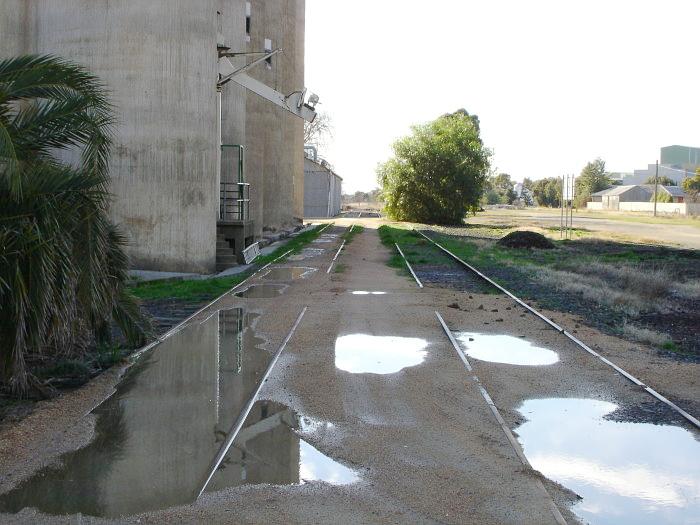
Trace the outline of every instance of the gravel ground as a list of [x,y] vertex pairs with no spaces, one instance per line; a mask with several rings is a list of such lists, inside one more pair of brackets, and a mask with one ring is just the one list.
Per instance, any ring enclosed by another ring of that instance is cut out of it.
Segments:
[[[552,499],[569,523],[577,522],[569,510],[577,496],[523,465],[436,320],[435,309],[443,315],[450,329],[515,336],[557,351],[560,361],[548,367],[515,367],[484,362],[473,362],[474,370],[512,430],[524,421],[517,409],[527,399],[576,396],[613,402],[622,408],[611,416],[633,421],[669,421],[652,406],[648,396],[503,296],[431,286],[419,291],[414,282],[385,265],[389,252],[380,245],[376,231],[367,228],[341,254],[338,262],[347,268],[341,273],[325,274],[333,248],[304,260],[303,265],[320,269],[310,278],[293,282],[283,295],[272,299],[226,296],[192,322],[207,318],[217,308],[241,307],[258,313],[255,330],[265,352],[275,352],[304,305],[309,309],[265,385],[259,398],[280,403],[307,417],[326,424],[326,432],[306,429],[299,434],[316,449],[356,472],[360,481],[344,486],[320,482],[286,486],[270,485],[243,486],[207,493],[195,503],[117,520],[124,523],[319,523],[500,523],[539,524],[555,522],[549,507]],[[61,453],[89,443],[95,425],[90,410],[113,391],[124,369],[114,369],[79,390],[45,404],[16,427],[0,432],[0,493],[4,493],[44,465],[57,461]],[[569,328],[577,324],[579,337],[663,392],[698,400],[697,371],[582,325],[580,318],[565,313],[545,312]],[[408,337],[426,341],[424,361],[391,374],[351,373],[336,366],[336,337],[359,333],[374,336]],[[17,515],[0,515],[2,523],[80,523],[107,522],[89,517],[49,517],[28,508]],[[352,291],[383,291],[384,295],[353,295]],[[548,493],[538,488],[541,480]]]

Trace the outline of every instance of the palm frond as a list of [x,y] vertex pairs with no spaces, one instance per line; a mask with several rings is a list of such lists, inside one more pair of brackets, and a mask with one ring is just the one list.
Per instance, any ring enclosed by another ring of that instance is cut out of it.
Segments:
[[150,329],[136,302],[126,291],[128,260],[124,251],[126,240],[110,221],[107,212],[110,198],[107,189],[107,174],[114,117],[104,86],[83,68],[52,56],[24,56],[0,61],[0,300],[0,380],[15,393],[24,394],[32,382],[26,363],[27,354],[45,352],[66,352],[107,336],[114,321],[130,343],[141,343]]

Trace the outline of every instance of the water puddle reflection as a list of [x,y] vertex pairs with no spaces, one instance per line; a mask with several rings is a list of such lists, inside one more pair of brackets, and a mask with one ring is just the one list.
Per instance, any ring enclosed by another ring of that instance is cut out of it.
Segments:
[[252,285],[245,289],[237,293],[233,294],[238,297],[255,299],[262,298],[274,298],[283,294],[288,287],[287,285],[271,284],[264,284],[260,285]]
[[361,291],[355,291],[351,292],[353,296],[354,295],[385,295],[388,293],[384,291],[365,291],[359,290]]
[[322,248],[305,248],[299,253],[288,256],[288,260],[293,261],[299,261],[307,259],[316,257],[322,255],[326,250]]
[[281,280],[285,281],[299,279],[304,279],[309,277],[318,269],[307,267],[279,267],[277,268],[273,268],[267,271],[262,277],[263,279],[270,280]]
[[559,362],[559,355],[551,350],[537,346],[530,342],[521,338],[507,335],[460,332],[454,332],[455,336],[463,350],[468,356],[479,360],[497,363],[534,366],[550,365]]
[[583,499],[572,508],[575,513],[592,524],[633,524],[637,525],[697,523],[700,515],[700,443],[692,432],[679,427],[615,421],[604,418],[618,407],[614,404],[598,400],[582,399],[538,399],[525,401],[518,411],[529,420],[516,429],[527,458],[535,469],[579,494]]
[[[298,435],[295,430],[300,428],[304,431],[315,430],[307,427],[303,420],[312,421],[298,415],[286,406],[268,401],[258,401],[253,407],[243,427],[206,490],[212,491],[244,484],[275,484],[279,485],[298,484],[319,481],[337,485],[353,483],[359,479],[357,473],[325,455]],[[314,421],[314,426],[319,427],[322,423]]]
[[12,491],[0,497],[0,511],[16,512],[25,507],[35,507],[48,514],[84,514],[93,516],[116,517],[192,502],[221,444],[221,436],[230,428],[257,385],[270,360],[270,354],[259,347],[263,341],[255,336],[253,328],[256,315],[237,308],[221,311],[199,324],[190,325],[145,354],[127,373],[114,394],[92,412],[96,417],[95,439],[86,447],[62,456],[60,464],[45,468]]
[[404,368],[418,365],[423,362],[427,354],[428,341],[418,338],[386,336],[375,336],[364,334],[349,334],[337,338],[335,346],[335,364],[338,369],[353,373],[393,374]]

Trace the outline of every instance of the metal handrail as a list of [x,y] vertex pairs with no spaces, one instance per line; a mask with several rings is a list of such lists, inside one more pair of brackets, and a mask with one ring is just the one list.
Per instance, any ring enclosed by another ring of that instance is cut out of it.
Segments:
[[241,182],[220,182],[220,209],[219,218],[221,221],[240,220],[248,220],[249,216],[249,206],[250,200],[249,196],[250,184]]

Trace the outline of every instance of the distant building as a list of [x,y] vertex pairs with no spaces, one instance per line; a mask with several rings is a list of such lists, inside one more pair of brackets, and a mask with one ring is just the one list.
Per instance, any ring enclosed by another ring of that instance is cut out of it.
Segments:
[[661,148],[660,159],[660,164],[693,172],[700,166],[700,148],[677,145],[672,145]]
[[318,157],[315,148],[307,147],[305,151],[304,170],[304,218],[315,218],[334,217],[340,213],[342,196],[342,178],[334,172],[331,165],[326,161]]
[[[676,145],[673,145],[660,148],[659,164],[658,177],[667,177],[680,185],[683,180],[687,177],[692,177],[699,166],[700,168],[700,148]],[[626,174],[622,180],[622,184],[627,185],[631,185],[644,184],[650,177],[654,177],[656,173],[656,163],[648,164],[646,168],[634,170],[633,174]]]
[[[653,198],[656,185],[648,184],[640,184],[638,185],[627,185],[617,186],[591,194],[590,200],[587,204],[587,209],[596,210],[650,212],[654,210]],[[664,194],[670,197],[670,202],[656,202],[657,213],[667,213],[684,215],[689,214],[697,214],[700,210],[700,204],[686,203],[686,193],[678,186],[668,186],[658,185],[657,189],[659,195]]]

